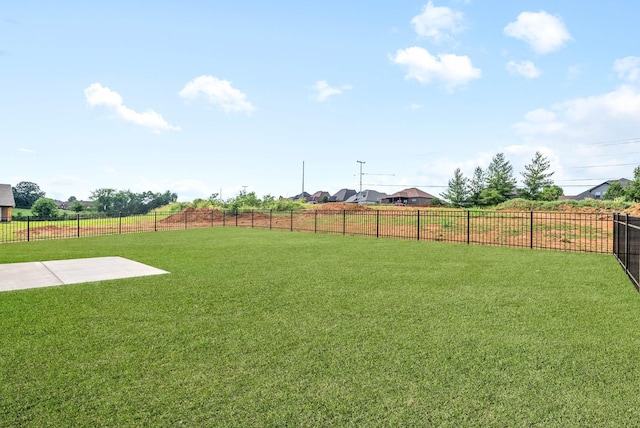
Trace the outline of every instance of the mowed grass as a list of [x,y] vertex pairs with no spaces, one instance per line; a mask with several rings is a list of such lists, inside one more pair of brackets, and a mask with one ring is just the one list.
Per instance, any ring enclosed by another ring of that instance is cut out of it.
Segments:
[[640,297],[612,256],[259,230],[216,228],[1,245],[1,263],[119,255],[172,272],[165,275],[0,293],[0,426],[261,426],[631,426],[640,421],[640,331],[637,323]]

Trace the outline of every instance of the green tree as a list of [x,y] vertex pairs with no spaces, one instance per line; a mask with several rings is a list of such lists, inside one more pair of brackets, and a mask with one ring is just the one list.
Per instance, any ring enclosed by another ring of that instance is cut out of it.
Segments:
[[86,210],[86,206],[82,203],[79,201],[75,200],[69,205],[68,209],[75,212],[81,212]]
[[493,158],[486,172],[486,187],[481,196],[484,203],[491,201],[491,205],[501,203],[515,196],[517,180],[513,175],[513,168],[509,161],[506,160],[503,153],[498,153]]
[[12,190],[16,206],[16,208],[24,208],[28,209],[32,207],[35,202],[40,198],[45,197],[45,192],[41,191],[39,187],[36,183],[23,181],[19,183],[14,187],[12,187]]
[[461,207],[467,205],[469,197],[468,179],[463,174],[458,167],[454,172],[454,177],[448,181],[448,187],[440,196],[447,201],[453,207]]
[[32,213],[39,219],[46,219],[55,218],[58,214],[58,208],[57,204],[53,199],[45,198],[40,198],[34,202],[31,208]]
[[124,191],[107,188],[92,191],[90,198],[93,201],[97,211],[109,215],[120,215],[145,214],[154,209],[171,203],[177,200],[177,194],[167,191],[164,193],[155,193],[150,191],[139,193],[135,193],[128,190]]
[[555,173],[553,172],[548,172],[550,168],[550,161],[537,150],[531,163],[525,166],[526,171],[522,172],[524,186],[521,190],[521,195],[524,199],[533,200],[542,200],[542,193],[544,188],[552,186],[554,181],[549,178]]
[[114,198],[116,191],[115,189],[107,188],[103,188],[92,191],[89,199],[94,202],[95,208],[100,213],[111,214],[118,213],[115,209]]
[[555,185],[548,186],[543,189],[541,193],[541,200],[550,201],[554,201],[558,200],[560,196],[564,195],[563,189],[559,186],[554,184]]
[[475,169],[472,177],[468,184],[469,196],[469,201],[471,204],[476,206],[481,205],[481,195],[483,190],[485,190],[486,183],[485,173],[479,165]]
[[634,168],[634,179],[629,183],[625,189],[626,198],[630,201],[636,202],[640,201],[640,166]]
[[617,179],[616,180],[611,182],[603,196],[603,200],[613,200],[625,197],[625,190]]
[[505,201],[504,197],[500,193],[500,192],[494,189],[484,189],[480,195],[480,205],[497,205]]

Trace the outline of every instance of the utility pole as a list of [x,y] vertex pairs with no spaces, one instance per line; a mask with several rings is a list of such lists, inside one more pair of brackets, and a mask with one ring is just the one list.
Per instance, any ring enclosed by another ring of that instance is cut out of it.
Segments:
[[304,192],[305,192],[304,188],[305,170],[305,163],[303,160],[302,165],[302,197],[304,197]]
[[359,184],[360,182],[360,187],[359,191],[361,194],[362,190],[362,178],[363,174],[362,169],[362,165],[366,163],[366,162],[358,160],[357,161],[360,165],[360,171],[359,175],[360,177]]

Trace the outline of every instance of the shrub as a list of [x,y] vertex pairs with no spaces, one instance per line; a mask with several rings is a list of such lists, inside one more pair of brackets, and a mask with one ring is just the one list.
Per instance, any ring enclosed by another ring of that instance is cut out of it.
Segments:
[[57,217],[58,213],[58,209],[57,204],[53,199],[45,198],[40,198],[36,200],[31,208],[32,213],[39,219],[49,219]]

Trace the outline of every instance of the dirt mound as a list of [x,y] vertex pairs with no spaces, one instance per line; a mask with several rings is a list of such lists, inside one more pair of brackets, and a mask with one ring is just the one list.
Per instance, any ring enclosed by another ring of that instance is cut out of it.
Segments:
[[607,211],[604,207],[600,208],[600,207],[585,206],[579,207],[569,204],[560,204],[557,208],[558,211],[565,212],[569,212],[592,213],[596,213],[600,212]]
[[186,215],[188,223],[201,223],[215,221],[222,221],[223,217],[223,213],[219,210],[203,209],[198,209],[191,207],[187,207],[180,212],[172,215],[164,219],[159,221],[159,223],[167,223],[169,224],[184,223]]
[[630,216],[639,217],[640,217],[640,203],[638,203],[622,211],[623,214],[629,214]]

